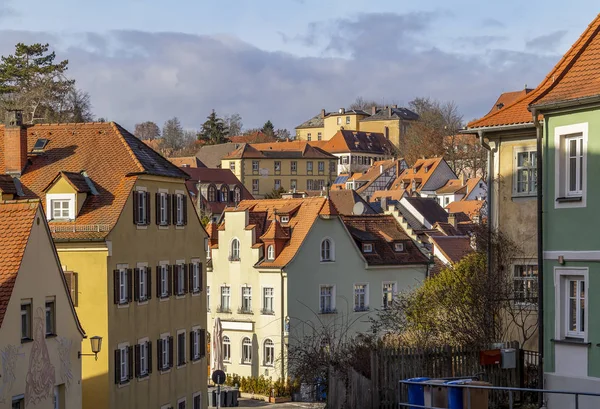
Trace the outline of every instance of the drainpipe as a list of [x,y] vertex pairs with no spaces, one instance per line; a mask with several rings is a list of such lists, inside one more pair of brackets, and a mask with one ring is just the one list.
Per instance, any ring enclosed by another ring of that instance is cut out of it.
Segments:
[[284,269],[280,270],[281,284],[281,342],[281,380],[285,381],[285,360],[286,356],[285,347],[285,330],[286,322],[285,308],[286,298],[285,289],[284,274],[283,270]]
[[[538,114],[536,108],[531,108],[534,124],[536,129],[537,165],[537,236],[537,252],[538,274],[538,350],[539,354],[538,375],[538,388],[544,389],[544,371],[543,367],[544,347],[544,323],[543,319],[544,315],[543,292],[544,292],[543,257],[543,226],[542,222],[543,218],[543,193],[542,188],[543,184],[542,149],[542,126],[538,120]],[[542,406],[543,397],[540,395],[538,404]]]

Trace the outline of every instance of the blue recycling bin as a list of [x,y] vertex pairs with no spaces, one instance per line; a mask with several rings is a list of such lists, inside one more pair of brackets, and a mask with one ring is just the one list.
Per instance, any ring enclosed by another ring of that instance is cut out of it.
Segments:
[[[424,406],[424,384],[408,384],[408,403],[415,405]],[[405,380],[409,382],[422,383],[427,381],[431,378],[423,377],[418,378],[412,378]],[[411,405],[410,409],[422,409],[418,407],[412,407]]]
[[464,405],[463,398],[464,394],[463,393],[464,388],[460,387],[451,387],[454,385],[466,385],[472,381],[469,379],[465,379],[461,380],[457,380],[445,382],[448,387],[448,409],[463,409]]

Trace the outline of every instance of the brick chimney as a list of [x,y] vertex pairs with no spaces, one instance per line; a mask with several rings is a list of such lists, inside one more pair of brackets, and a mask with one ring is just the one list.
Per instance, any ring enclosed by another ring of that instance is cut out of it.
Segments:
[[5,173],[13,175],[20,176],[27,163],[27,130],[22,124],[22,111],[16,110],[6,111],[5,121],[4,142],[4,151]]
[[321,109],[321,118],[325,118],[326,114],[326,110],[325,109]]
[[377,112],[377,107],[375,106],[374,105],[371,109],[371,115],[375,115]]
[[448,216],[448,223],[452,225],[454,227],[456,227],[457,223],[456,218],[456,214],[454,213],[449,213]]

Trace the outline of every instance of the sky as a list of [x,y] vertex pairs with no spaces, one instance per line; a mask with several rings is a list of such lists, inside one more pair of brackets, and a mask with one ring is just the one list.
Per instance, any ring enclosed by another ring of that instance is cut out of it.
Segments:
[[0,0],[0,55],[12,54],[16,43],[49,42],[60,60],[69,59],[69,75],[76,79],[78,86],[90,94],[95,115],[115,121],[132,130],[136,123],[151,120],[161,125],[169,118],[177,115],[186,129],[199,128],[213,108],[221,116],[236,113],[241,115],[245,128],[259,127],[270,119],[277,128],[287,128],[294,134],[294,127],[325,109],[333,111],[351,104],[358,96],[385,104],[407,105],[415,97],[429,97],[443,102],[454,101],[467,121],[480,117],[489,110],[500,93],[536,86],[598,14],[597,0],[579,0],[568,5],[552,0],[541,2],[510,0],[496,2],[477,0],[434,0],[411,2],[399,0],[205,0]]

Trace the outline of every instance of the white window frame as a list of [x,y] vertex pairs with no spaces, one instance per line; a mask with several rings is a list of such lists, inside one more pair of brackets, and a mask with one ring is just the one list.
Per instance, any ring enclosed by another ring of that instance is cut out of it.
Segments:
[[231,338],[227,335],[223,334],[223,346],[222,344],[223,351],[223,358],[224,362],[226,362],[230,363],[231,361]]
[[399,242],[395,242],[394,245],[394,251],[397,252],[403,252],[405,249],[404,243]]
[[337,118],[337,125],[341,125],[342,123],[342,118],[343,117],[339,116]]
[[259,179],[252,179],[252,189],[253,193],[258,193],[259,191]]
[[[382,283],[382,298],[381,296],[382,303],[382,307],[386,307],[384,301],[383,303],[384,297],[387,299],[386,294],[391,294],[391,300],[387,301],[389,302],[388,307],[390,306],[390,305],[393,301],[394,300],[397,293],[397,282],[385,281],[383,282]],[[387,285],[388,286],[391,285],[392,290],[391,292],[387,291],[386,290]]]
[[147,204],[146,200],[146,196],[148,193],[146,187],[137,186],[135,191],[138,201],[138,206],[135,210],[138,214],[138,221],[137,228],[146,228],[149,223],[149,220],[147,220],[147,213],[146,208]]
[[311,141],[312,140],[312,136],[311,133],[307,133],[307,141]]
[[[149,349],[149,338],[146,337],[138,340],[139,349],[140,353],[140,370],[139,377],[146,377],[149,373],[149,353],[148,355]],[[145,364],[145,369],[144,367]]]
[[[221,309],[222,311],[226,311],[231,310],[231,286],[226,284],[220,286],[221,291],[220,292],[220,297]],[[227,301],[227,305],[225,306],[224,300],[226,299]],[[227,292],[225,293],[224,289],[227,289]]]
[[165,333],[160,335],[160,341],[162,344],[162,364],[163,364],[161,368],[159,368],[160,371],[165,372],[169,370],[172,363],[169,361],[170,343],[169,344],[170,333]]
[[175,291],[177,296],[181,296],[179,297],[185,296],[184,292],[186,284],[185,265],[185,261],[183,260],[177,260],[176,262],[176,266],[178,267],[176,272],[178,275],[178,288],[173,290]]
[[[242,350],[241,357],[241,364],[251,364],[252,362],[252,338],[246,336],[242,338],[241,343]],[[249,344],[245,342],[248,340]],[[246,348],[248,353],[247,355],[246,353]]]
[[[554,273],[555,295],[555,339],[562,340],[569,338],[575,338],[588,343],[589,329],[589,297],[591,293],[589,283],[589,269],[586,267],[571,267],[567,268],[561,267],[554,267]],[[569,289],[568,284],[571,279],[581,280],[585,283],[584,310],[585,315],[583,323],[584,331],[573,331],[569,330]]]
[[185,197],[183,192],[181,191],[176,191],[175,193],[176,201],[175,199],[176,213],[177,219],[174,221],[177,226],[183,226],[184,224],[184,203]]
[[320,141],[322,140],[322,132],[318,132],[317,135],[317,140]]
[[291,161],[290,164],[290,169],[292,173],[298,172],[297,171],[297,161]]
[[270,260],[274,260],[275,258],[275,252],[274,245],[269,245],[267,248],[267,259]]
[[259,161],[257,160],[253,160],[252,163],[252,172],[254,172],[258,173],[259,171]]
[[293,191],[297,189],[297,179],[291,179],[290,184],[290,189]]
[[207,312],[210,313],[210,286],[208,285],[206,286],[207,308]]
[[[274,312],[274,287],[262,287],[262,309],[265,314],[273,314]],[[268,308],[268,304],[269,304],[268,300],[270,300],[270,308]],[[270,294],[267,293],[270,292]]]
[[[534,287],[535,299],[537,300],[539,273],[538,265],[532,261],[521,261],[512,263],[513,298],[516,305],[527,306],[533,308],[537,308],[537,302],[533,302],[529,299],[526,298],[522,299],[517,294],[516,287],[519,282],[519,292],[525,294],[528,282],[532,282]],[[516,273],[518,268],[526,268],[524,269],[534,268],[538,269],[537,275],[527,275],[523,276],[521,275],[517,276]]]
[[346,116],[345,122],[347,125],[351,124],[351,118],[350,116]]
[[275,190],[279,190],[281,187],[281,179],[275,179],[274,182],[274,188]]
[[[230,252],[230,261],[232,261],[239,262],[241,258],[240,257],[240,253],[241,245],[240,241],[237,237],[233,237],[231,241],[229,246]],[[236,243],[237,241],[237,245],[238,246],[234,247],[234,243]]]
[[200,268],[200,263],[198,259],[193,259],[191,260],[192,266],[192,271],[189,273],[192,274],[192,288],[189,290],[191,291],[193,295],[198,295],[201,291],[200,284],[202,272]]
[[196,334],[193,336],[194,341],[192,346],[193,358],[193,362],[195,362],[199,360],[201,356],[200,345],[200,333],[201,335],[200,329],[202,329],[198,326],[196,326],[192,328],[192,333]]
[[363,253],[367,253],[369,254],[373,253],[373,244],[371,243],[363,243],[362,245],[362,249]]
[[[320,262],[327,262],[325,263],[334,262],[335,260],[335,244],[334,240],[330,237],[325,237],[321,240],[320,244],[319,249]],[[329,257],[324,257],[324,247],[326,240],[329,244]]]
[[[138,303],[143,303],[147,302],[149,294],[150,289],[148,287],[148,263],[137,263],[138,273],[139,274],[138,281],[139,286],[138,287]],[[145,295],[142,291],[143,287],[145,290]],[[134,273],[135,275],[135,270]],[[135,279],[134,282],[135,284]]]
[[235,173],[236,165],[235,161],[230,161],[229,164],[229,169],[234,173]]
[[252,306],[252,286],[246,285],[245,285],[241,287],[241,308],[240,306],[241,311],[246,312],[251,312],[253,311]]
[[[519,166],[518,161],[519,154],[528,153],[528,160],[530,160],[532,153],[536,155],[536,162],[537,160],[537,149],[535,145],[528,145],[526,146],[518,146],[513,149],[513,163],[514,169],[513,186],[512,190],[513,192],[513,196],[535,196],[537,193],[537,161],[536,165],[528,166]],[[533,173],[532,177],[536,178],[528,182],[528,187],[527,191],[523,192],[518,191],[519,182],[518,173],[521,170],[527,170]],[[535,185],[536,189],[532,189],[531,185]]]
[[202,394],[201,392],[197,392],[192,395],[192,404],[193,406],[196,399],[196,397],[200,397],[199,401],[199,407],[192,406],[192,409],[202,409]]
[[[274,366],[275,358],[275,345],[272,339],[268,338],[263,341],[263,366],[267,366],[271,367]],[[268,348],[270,350],[270,354],[267,351]],[[266,344],[269,342],[271,344]],[[270,360],[269,358],[268,360],[269,356],[270,355]]]
[[169,201],[168,191],[163,189],[159,189],[159,205],[158,203],[160,215],[159,226],[168,226],[168,199]]
[[[587,203],[587,158],[588,136],[588,123],[580,123],[571,125],[556,127],[554,131],[555,159],[554,157],[555,179],[555,208],[575,208],[586,207]],[[581,160],[582,172],[582,189],[581,194],[577,193],[573,193],[569,194],[568,185],[569,170],[568,161],[568,147],[567,143],[568,139],[580,136],[583,141],[582,162]],[[581,201],[559,201],[558,198],[568,198],[570,197],[581,197]]]
[[[46,298],[45,303],[45,337],[56,335],[57,331],[56,326],[56,300],[54,296],[50,298]],[[48,328],[48,322],[49,318],[51,323],[51,328]],[[50,315],[50,317],[47,316]]]
[[[369,309],[369,283],[355,283],[353,286],[354,310],[356,312],[363,312]],[[359,305],[357,297],[360,298],[360,293],[357,292],[361,290],[362,286],[362,306]]]
[[128,296],[128,267],[118,267],[119,273],[119,305],[123,305],[129,303]]
[[280,221],[282,224],[286,224],[290,222],[289,221],[290,219],[288,215],[283,215],[280,217]]
[[165,300],[169,298],[169,279],[168,266],[168,262],[160,262],[159,266],[160,266],[161,269],[160,274],[160,284],[161,294],[160,299]]
[[[46,194],[46,200],[47,220],[75,220],[75,194],[65,193],[60,194]],[[65,201],[69,203],[68,214],[68,218],[61,217],[59,218],[53,218],[53,209],[52,205],[53,201],[58,201],[65,202]]]
[[[319,311],[321,314],[326,313],[332,313],[336,311],[335,302],[336,286],[331,284],[320,284],[319,287]],[[329,297],[329,308],[324,308],[323,297]],[[329,294],[323,294],[323,289],[330,288]]]
[[277,172],[281,172],[281,161],[274,161],[274,171]]
[[311,172],[312,175],[313,169],[313,162],[311,161],[307,161],[307,165],[306,163],[307,169],[307,173],[310,172]]
[[[32,329],[32,300],[23,300],[21,303],[20,316],[21,314],[21,340],[32,340],[33,338]],[[23,326],[22,324],[23,318],[25,315],[27,335],[23,333]],[[25,309],[22,307],[25,306]]]
[[183,409],[186,409],[187,407],[187,402],[185,397],[183,398],[178,399],[176,408],[174,409],[180,409],[182,408],[181,404],[183,403]]
[[117,348],[119,351],[120,379],[121,384],[129,382],[129,343],[120,343]]

